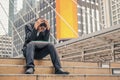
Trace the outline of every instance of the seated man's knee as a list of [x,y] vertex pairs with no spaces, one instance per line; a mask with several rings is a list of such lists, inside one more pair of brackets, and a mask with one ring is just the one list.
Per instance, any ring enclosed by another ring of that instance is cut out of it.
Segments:
[[27,47],[32,46],[34,45],[33,41],[32,41],[28,43],[27,46]]
[[50,47],[54,47],[54,44],[50,43],[47,45]]

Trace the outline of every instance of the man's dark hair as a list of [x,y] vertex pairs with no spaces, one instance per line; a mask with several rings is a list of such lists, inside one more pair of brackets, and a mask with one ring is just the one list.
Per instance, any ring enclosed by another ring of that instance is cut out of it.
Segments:
[[46,23],[42,23],[41,22],[40,27],[45,26],[43,27],[47,27]]
[[[46,23],[44,22],[40,24],[39,27],[43,27],[41,26],[47,27]],[[43,17],[35,19],[36,22],[38,19],[45,19]]]

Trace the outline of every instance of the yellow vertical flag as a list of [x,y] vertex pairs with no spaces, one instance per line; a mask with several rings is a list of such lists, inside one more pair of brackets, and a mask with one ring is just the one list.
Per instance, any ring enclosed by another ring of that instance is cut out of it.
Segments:
[[[78,36],[78,25],[77,10],[77,5],[71,0],[56,0],[56,11],[61,15],[59,16],[56,14],[56,24],[57,38],[59,40],[64,39],[77,38]],[[63,21],[60,17],[61,16],[65,21]],[[64,22],[66,21],[69,25],[69,26]]]

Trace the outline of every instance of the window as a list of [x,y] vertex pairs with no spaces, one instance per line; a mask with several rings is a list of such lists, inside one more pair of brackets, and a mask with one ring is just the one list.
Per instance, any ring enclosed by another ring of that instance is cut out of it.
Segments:
[[112,6],[112,9],[115,9],[116,7],[116,5]]
[[102,19],[104,19],[104,16],[102,16]]
[[120,21],[119,19],[119,23],[120,25]]
[[103,24],[106,22],[102,21]]
[[116,20],[118,18],[115,16],[114,15],[113,20]]
[[104,15],[104,11],[102,11],[102,15]]
[[116,13],[116,11],[113,11],[113,15],[117,14]]
[[88,21],[87,26],[88,24],[87,28],[88,26],[88,31],[86,32],[90,33],[91,32],[90,27],[91,27],[90,23],[91,25],[90,20],[90,16],[88,14],[90,14],[90,10],[91,9],[87,8],[87,13],[88,11],[87,17],[87,23]]
[[117,12],[120,13],[120,9],[117,9]]
[[120,18],[120,14],[118,14],[118,18]]
[[78,8],[78,13],[80,14],[82,11],[82,9]]
[[112,5],[116,4],[115,3],[115,1],[112,1]]
[[118,9],[120,4],[117,4],[117,7]]
[[115,21],[114,24],[115,26],[117,23],[117,21]]
[[81,17],[79,15],[78,17],[78,21],[81,21]]
[[[92,18],[92,25],[93,29],[92,29],[94,33],[95,31],[95,20]],[[92,10],[92,17],[94,17],[95,17],[95,13],[94,15],[95,10],[93,8]]]
[[93,0],[91,1],[95,3],[95,0]]

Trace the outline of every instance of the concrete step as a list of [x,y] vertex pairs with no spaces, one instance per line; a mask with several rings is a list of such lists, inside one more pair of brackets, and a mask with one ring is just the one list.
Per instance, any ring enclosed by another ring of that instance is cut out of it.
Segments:
[[120,68],[120,63],[116,63],[118,62],[114,63],[111,63],[110,66],[116,68]]
[[[62,68],[66,71],[68,71],[72,74],[112,74],[112,68],[96,68],[90,67],[92,68],[88,67],[64,67]],[[26,66],[18,65],[0,65],[0,74],[24,74],[25,70],[24,66],[25,67]],[[35,74],[54,74],[54,68],[53,67],[41,66],[36,66],[35,69]]]
[[31,75],[15,75],[17,74],[11,75],[6,74],[2,75],[0,73],[0,80],[37,80],[37,76]]
[[12,80],[119,80],[120,78],[120,76],[118,75],[106,75],[108,74],[100,75],[96,75],[98,74],[92,75],[87,75],[89,74],[85,75],[77,75],[79,74],[75,75],[22,75],[18,74],[20,75],[12,74],[14,75],[2,74],[4,75],[0,75],[0,80],[9,80],[7,79]]
[[[73,62],[65,61],[61,61],[62,66],[85,66],[94,67],[98,67],[98,63],[84,62]],[[19,65],[25,65],[26,63],[25,64],[25,59],[0,59],[0,64],[6,64]],[[35,65],[49,66],[52,66],[52,64],[51,60],[34,60]]]
[[120,68],[120,63],[118,62],[105,62],[101,63],[100,61],[99,66],[99,67],[106,68],[104,67],[109,68]]

